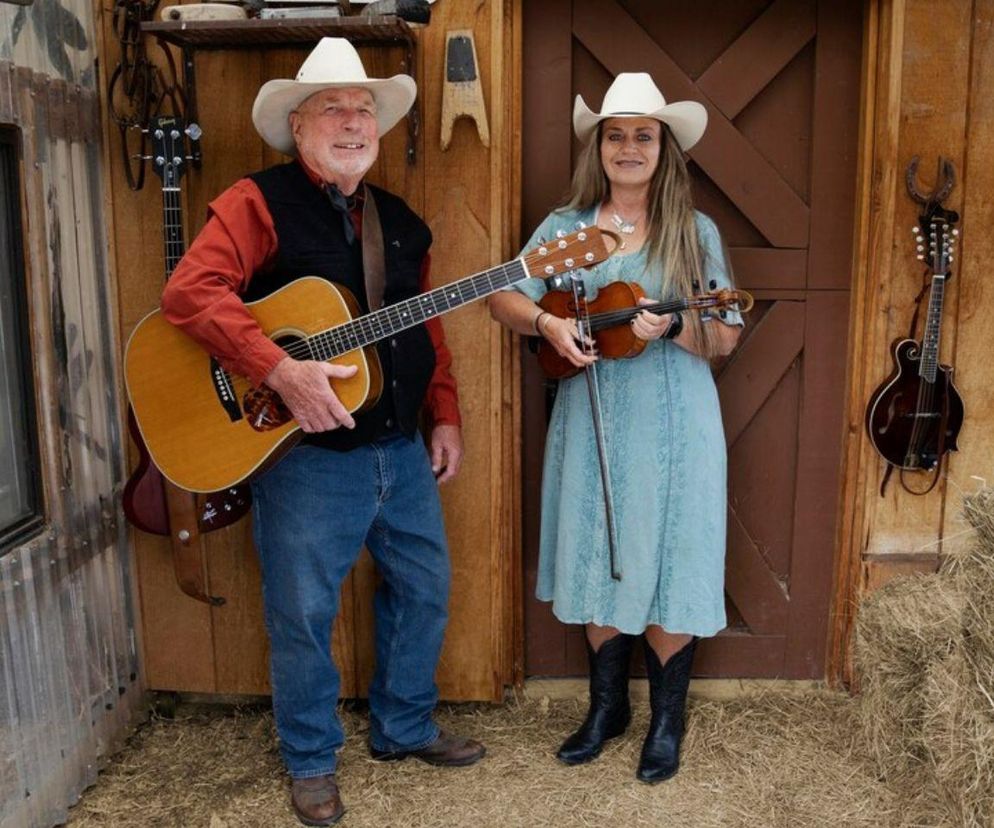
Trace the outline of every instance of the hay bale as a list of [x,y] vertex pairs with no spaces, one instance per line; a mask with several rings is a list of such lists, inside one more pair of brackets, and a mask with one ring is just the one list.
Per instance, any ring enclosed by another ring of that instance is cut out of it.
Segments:
[[971,542],[946,550],[941,570],[956,579],[959,589],[966,598],[963,618],[964,646],[968,657],[976,673],[977,681],[988,694],[994,696],[994,606],[991,601],[994,596],[994,490],[985,489],[964,498],[964,516],[973,530]]
[[994,704],[977,683],[975,671],[962,650],[930,665],[924,684],[924,704],[923,741],[931,774],[934,778],[936,790],[957,824],[966,828],[989,828],[994,802]]
[[964,514],[972,529],[969,542],[947,546],[939,573],[895,579],[865,600],[858,619],[855,647],[856,665],[861,682],[860,715],[863,738],[880,774],[898,788],[917,792],[906,806],[919,824],[951,824],[968,828],[990,828],[994,823],[994,579],[994,490],[985,489],[964,499]]
[[855,648],[856,668],[860,677],[860,719],[868,749],[882,776],[895,783],[917,785],[917,781],[907,779],[908,775],[916,776],[922,771],[927,752],[923,743],[923,724],[925,716],[924,678],[931,662],[949,656],[961,643],[960,619],[965,601],[952,578],[932,575],[917,575],[893,580],[867,598],[861,607],[857,621]]

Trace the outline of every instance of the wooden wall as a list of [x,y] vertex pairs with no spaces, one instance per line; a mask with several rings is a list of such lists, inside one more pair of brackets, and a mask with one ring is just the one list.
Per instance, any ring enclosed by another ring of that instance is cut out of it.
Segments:
[[[135,645],[128,535],[119,503],[124,467],[117,374],[113,287],[107,267],[103,191],[103,147],[99,132],[99,98],[95,75],[94,16],[88,3],[67,8],[37,2],[31,6],[0,5],[0,127],[15,159],[2,173],[4,194],[19,211],[19,222],[0,229],[0,278],[5,279],[4,302],[24,285],[27,304],[26,394],[34,394],[34,418],[26,417],[27,427],[36,429],[40,455],[34,469],[43,491],[38,525],[17,545],[0,547],[0,825],[10,828],[63,824],[69,808],[96,779],[97,772],[120,745],[145,706]],[[12,378],[10,361],[0,364],[0,385]],[[0,485],[18,484],[2,471]],[[23,263],[14,251],[20,241]]]
[[[516,252],[518,113],[518,3],[435,3],[430,25],[418,32],[416,75],[421,122],[416,164],[407,164],[405,121],[387,135],[370,180],[399,194],[432,226],[434,283],[440,284],[502,262]],[[442,489],[454,574],[448,632],[438,678],[443,698],[498,700],[514,673],[517,539],[512,507],[516,497],[516,472],[512,438],[514,365],[507,336],[491,321],[484,305],[480,302],[444,319],[462,402],[466,459],[461,475]],[[203,540],[211,593],[226,597],[226,605],[213,609],[182,595],[173,578],[168,540],[135,532],[146,680],[151,689],[246,694],[268,693],[268,647],[262,619],[258,564],[251,543],[249,519]],[[196,56],[200,126],[204,129],[202,170],[191,170],[183,182],[188,240],[200,228],[209,200],[242,175],[283,160],[262,143],[251,125],[250,109],[257,90],[267,79],[292,77],[310,47],[288,49],[201,51]],[[139,193],[128,190],[119,163],[111,171],[113,222],[122,335],[157,304],[163,281],[161,206],[158,179],[152,178]],[[439,146],[445,32],[452,29],[473,30],[492,138],[490,149],[483,147],[472,122],[458,120],[447,152]],[[372,672],[372,591],[376,574],[366,553],[343,587],[342,608],[333,638],[346,696],[363,696]],[[404,51],[398,47],[360,48],[369,75],[386,76],[403,71]],[[109,0],[102,0],[105,72],[117,63],[117,47],[111,32]],[[116,153],[118,140],[115,129],[109,138]]]
[[[945,544],[962,542],[961,496],[977,487],[978,479],[994,482],[994,437],[988,431],[994,411],[994,387],[991,369],[990,313],[994,306],[989,264],[994,254],[992,193],[994,178],[994,0],[895,0],[868,3],[856,254],[850,337],[847,442],[841,503],[842,515],[830,674],[837,679],[851,679],[850,646],[857,606],[862,597],[897,574],[934,569]],[[921,156],[920,180],[930,188],[939,155],[950,158],[956,166],[957,184],[946,204],[961,213],[961,236],[946,295],[940,361],[954,365],[956,383],[965,401],[966,418],[946,475],[929,495],[916,497],[903,490],[895,475],[882,498],[879,493],[884,464],[869,446],[862,424],[867,399],[890,371],[889,342],[907,335],[922,277],[922,266],[916,261],[911,228],[917,223],[915,205],[906,193],[904,171],[914,155]]]

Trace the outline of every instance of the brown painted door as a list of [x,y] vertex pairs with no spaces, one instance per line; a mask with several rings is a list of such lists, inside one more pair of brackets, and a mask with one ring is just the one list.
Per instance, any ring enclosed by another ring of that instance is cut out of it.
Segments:
[[[697,99],[709,109],[709,130],[690,155],[697,207],[716,220],[728,245],[737,282],[757,299],[738,351],[716,369],[729,450],[728,542],[726,592],[729,628],[702,645],[695,670],[705,676],[816,678],[823,677],[837,510],[852,240],[862,26],[859,2],[697,0],[694,4],[648,0],[546,0],[525,5],[523,233],[526,237],[567,188],[576,147],[571,132],[572,99],[578,92],[596,109],[613,76],[622,71],[649,71],[670,100]],[[571,675],[585,672],[582,629],[561,625],[533,596],[537,559],[540,466],[549,398],[532,359],[524,358],[524,482],[526,669],[527,675]]]

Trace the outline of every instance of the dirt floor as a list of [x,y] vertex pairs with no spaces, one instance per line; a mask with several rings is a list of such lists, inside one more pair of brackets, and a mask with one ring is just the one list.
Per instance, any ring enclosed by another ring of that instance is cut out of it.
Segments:
[[[636,717],[627,735],[611,743],[597,762],[571,769],[556,762],[554,752],[563,737],[582,720],[586,705],[578,700],[516,699],[503,706],[464,705],[440,708],[438,719],[444,728],[481,738],[488,746],[488,757],[472,768],[441,770],[410,759],[401,763],[375,763],[366,752],[367,719],[360,711],[344,711],[348,739],[341,755],[338,776],[347,812],[341,824],[349,828],[369,826],[667,826],[701,828],[733,826],[933,826],[954,824],[932,813],[925,821],[908,804],[913,792],[892,790],[877,778],[860,742],[854,702],[846,696],[810,690],[803,693],[768,692],[728,701],[692,699],[681,772],[674,780],[652,787],[633,778],[647,718],[644,701],[636,704]],[[288,806],[288,782],[282,771],[271,714],[266,710],[181,708],[175,719],[152,719],[112,761],[70,815],[71,828],[114,826],[221,828],[298,825]]]

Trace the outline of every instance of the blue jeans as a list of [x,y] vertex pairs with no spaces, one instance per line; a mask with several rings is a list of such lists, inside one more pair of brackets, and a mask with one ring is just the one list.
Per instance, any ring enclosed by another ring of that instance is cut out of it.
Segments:
[[342,453],[311,446],[299,446],[252,483],[254,535],[261,562],[266,626],[270,637],[273,704],[283,759],[292,778],[312,777],[335,771],[337,750],[344,742],[344,732],[336,711],[341,678],[331,656],[330,639],[342,583],[366,543],[383,578],[374,598],[376,670],[369,690],[371,747],[383,751],[419,749],[433,742],[440,731],[431,718],[438,696],[434,677],[446,625],[450,570],[438,491],[423,440],[394,436]]

